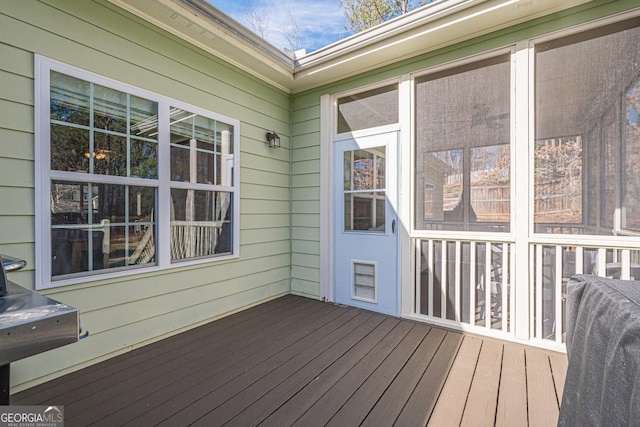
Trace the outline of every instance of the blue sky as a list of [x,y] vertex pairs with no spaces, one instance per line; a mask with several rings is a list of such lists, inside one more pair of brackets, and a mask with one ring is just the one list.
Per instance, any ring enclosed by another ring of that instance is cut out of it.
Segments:
[[344,28],[346,21],[343,11],[339,4],[339,0],[207,0],[213,5],[245,26],[250,28],[246,17],[248,10],[252,8],[260,14],[266,14],[269,24],[266,39],[279,49],[292,48],[284,36],[283,30],[291,21],[291,17],[297,21],[300,32],[300,40],[299,47],[311,52],[350,35]]

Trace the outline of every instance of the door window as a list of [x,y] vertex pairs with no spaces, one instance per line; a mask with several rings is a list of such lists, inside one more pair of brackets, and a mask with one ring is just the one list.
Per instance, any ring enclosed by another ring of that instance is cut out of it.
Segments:
[[365,150],[361,149],[344,152],[344,231],[362,231],[385,232],[385,209],[386,203],[385,176],[386,172],[385,163],[385,147],[380,147]]

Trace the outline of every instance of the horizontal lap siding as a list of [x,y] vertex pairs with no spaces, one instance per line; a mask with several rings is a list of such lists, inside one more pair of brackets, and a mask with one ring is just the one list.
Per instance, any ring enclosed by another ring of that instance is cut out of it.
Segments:
[[[290,292],[289,142],[290,122],[289,95],[102,0],[44,0],[2,1],[0,52],[0,198],[14,201],[0,205],[0,253],[8,253],[27,259],[27,271],[12,273],[11,278],[25,287],[34,288],[34,248],[39,242],[34,233],[34,54],[38,54],[224,115],[240,120],[240,197],[240,259],[80,284],[47,290],[48,296],[79,308],[84,327],[91,335],[80,342],[11,364],[13,392],[167,336],[286,293]],[[275,130],[281,136],[283,148],[271,151],[264,142],[265,130]]]
[[294,100],[292,110],[292,137],[294,141],[292,148],[291,204],[292,216],[292,270],[291,287],[293,293],[313,298],[320,298],[320,243],[319,239],[320,231],[319,213],[321,208],[319,191],[320,179],[320,118],[319,95],[313,94],[307,103],[301,105],[299,100]]

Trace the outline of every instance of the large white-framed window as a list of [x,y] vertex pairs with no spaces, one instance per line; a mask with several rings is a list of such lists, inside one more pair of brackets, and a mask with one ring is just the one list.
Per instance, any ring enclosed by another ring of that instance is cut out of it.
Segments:
[[237,257],[239,252],[239,121],[225,116],[37,55],[35,62],[36,94],[35,106],[36,166],[36,288],[44,288],[65,285],[194,263]]

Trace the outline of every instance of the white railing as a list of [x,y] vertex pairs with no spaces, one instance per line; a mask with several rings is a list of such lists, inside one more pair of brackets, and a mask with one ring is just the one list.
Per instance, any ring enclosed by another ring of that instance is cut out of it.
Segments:
[[[640,280],[640,248],[588,244],[584,245],[535,242],[529,244],[528,263],[528,279],[515,284],[515,252],[513,242],[460,239],[438,239],[416,238],[414,242],[415,264],[415,285],[412,296],[413,317],[433,323],[467,331],[509,339],[515,338],[516,325],[515,300],[516,291],[528,293],[528,316],[524,313],[524,321],[528,321],[530,344],[562,350],[566,339],[565,313],[566,309],[566,287],[569,280],[574,274],[590,274],[617,279]],[[527,310],[526,302],[524,306],[518,305],[519,309]],[[521,325],[526,332],[528,326]]]
[[171,221],[171,253],[172,259],[183,259],[210,255],[214,254],[218,238],[218,230],[222,228],[222,221],[174,221]]
[[530,336],[534,339],[548,341],[554,341],[559,344],[564,343],[566,338],[565,329],[566,294],[566,285],[572,275],[577,274],[590,274],[612,278],[630,280],[640,280],[640,251],[633,248],[599,247],[537,243],[530,246],[530,300]]
[[512,243],[467,240],[415,239],[416,271],[414,294],[414,311],[417,315],[462,329],[494,334],[513,334],[513,318],[512,314],[514,305],[512,288],[513,278],[514,253]]

